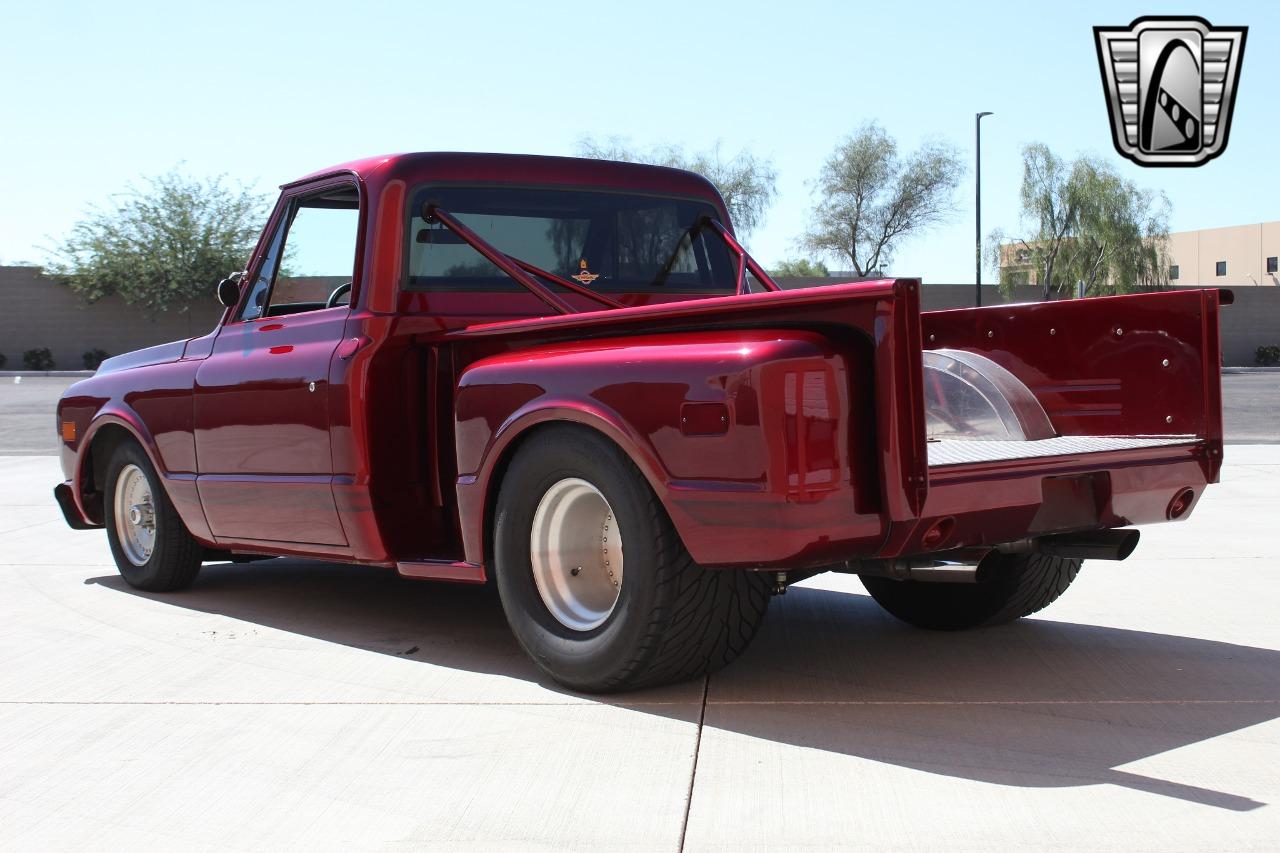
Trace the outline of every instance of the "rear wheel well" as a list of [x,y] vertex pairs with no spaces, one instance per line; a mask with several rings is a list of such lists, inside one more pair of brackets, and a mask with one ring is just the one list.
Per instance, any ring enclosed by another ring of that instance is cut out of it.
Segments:
[[589,425],[567,420],[552,420],[533,425],[514,438],[502,451],[490,474],[485,496],[483,527],[484,561],[491,575],[493,569],[494,541],[494,521],[496,513],[497,501],[502,482],[511,463],[520,449],[534,436],[545,432],[562,430],[587,432],[600,437],[619,449],[623,454],[629,456],[612,438],[602,431]]
[[614,440],[590,428],[541,431],[512,459],[498,491],[493,558],[495,583],[505,615],[519,643],[545,673],[571,689],[604,692],[671,683],[714,671],[737,657],[755,635],[769,603],[770,578],[757,572],[707,569],[695,563],[685,549],[648,479]]

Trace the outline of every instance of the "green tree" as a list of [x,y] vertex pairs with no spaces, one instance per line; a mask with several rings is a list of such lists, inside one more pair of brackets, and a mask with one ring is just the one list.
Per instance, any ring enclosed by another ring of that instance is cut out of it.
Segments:
[[953,194],[966,170],[953,146],[939,141],[928,142],[911,154],[901,157],[896,141],[877,125],[871,122],[840,142],[824,164],[815,188],[816,196],[808,230],[798,243],[807,251],[848,262],[859,277],[876,273],[889,263],[894,247],[902,240],[946,220],[954,211]]
[[[1111,165],[1096,158],[1082,156],[1069,163],[1055,155],[1047,146],[1037,143],[1024,147],[1021,199],[1026,236],[1007,240],[1000,231],[993,232],[987,246],[998,264],[1002,245],[1012,245],[1026,265],[1035,269],[1044,300],[1061,293],[1075,294],[1078,282],[1084,282],[1086,293],[1093,295],[1120,293],[1167,284],[1169,203],[1164,194],[1142,189],[1119,175]],[[1001,287],[1007,294],[1025,275],[1024,271],[1001,266]]]
[[772,277],[819,277],[829,275],[829,270],[821,261],[815,262],[808,259],[783,260],[773,269],[768,271]]
[[47,271],[91,303],[114,293],[149,314],[171,310],[185,312],[194,301],[207,300],[217,280],[245,265],[263,222],[267,199],[243,186],[229,186],[221,176],[201,181],[173,172],[146,179],[143,190],[132,186],[113,199],[110,208],[92,208],[51,253]]
[[679,146],[667,145],[644,149],[634,148],[623,138],[613,136],[600,143],[587,135],[578,140],[577,153],[588,158],[651,164],[683,169],[702,175],[716,187],[723,199],[735,230],[741,238],[761,225],[776,196],[776,172],[771,161],[744,149],[726,160],[719,142],[709,151],[689,153]]
[[1168,259],[1167,255],[1169,204],[1164,194],[1138,188],[1122,178],[1107,164],[1089,160],[1081,173],[1082,188],[1077,232],[1067,248],[1064,270],[1070,281],[1084,282],[1086,295],[1107,295],[1167,284]]

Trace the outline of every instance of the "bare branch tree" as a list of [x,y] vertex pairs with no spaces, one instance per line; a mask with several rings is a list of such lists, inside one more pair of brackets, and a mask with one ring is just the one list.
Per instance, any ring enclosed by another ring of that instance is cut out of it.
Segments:
[[652,164],[684,169],[703,175],[715,186],[722,196],[738,235],[745,235],[761,225],[769,208],[776,197],[776,172],[771,161],[744,149],[727,159],[723,156],[721,143],[717,142],[710,151],[688,153],[680,146],[668,145],[645,149],[634,148],[624,138],[613,136],[600,143],[587,135],[578,140],[577,151],[580,156],[599,159]]
[[823,166],[815,190],[817,196],[807,233],[798,241],[805,250],[849,262],[857,276],[867,276],[883,268],[890,260],[896,243],[943,221],[954,212],[953,193],[966,170],[953,146],[939,141],[929,142],[904,159],[899,156],[897,143],[873,122],[841,141]]

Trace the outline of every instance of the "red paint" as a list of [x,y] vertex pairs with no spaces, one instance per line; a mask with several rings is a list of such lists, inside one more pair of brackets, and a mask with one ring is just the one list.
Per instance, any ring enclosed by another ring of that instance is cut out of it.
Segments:
[[[1217,311],[1228,299],[1217,291],[1158,294],[920,314],[917,280],[891,280],[715,297],[673,293],[611,295],[621,307],[574,290],[553,294],[571,313],[554,314],[539,292],[403,292],[406,200],[418,186],[447,182],[610,188],[707,199],[728,223],[721,199],[704,179],[679,170],[562,158],[461,154],[411,154],[355,161],[287,185],[264,234],[271,233],[292,196],[342,182],[357,184],[362,206],[351,305],[239,323],[230,310],[210,335],[110,359],[96,375],[72,386],[59,404],[58,419],[75,425],[62,447],[63,468],[83,520],[101,524],[101,484],[95,482],[89,451],[114,429],[143,445],[193,536],[215,547],[394,566],[409,576],[483,582],[487,557],[487,518],[505,458],[529,430],[564,422],[603,432],[631,458],[656,493],[694,558],[705,565],[798,570],[844,560],[1004,542],[1063,529],[1164,521],[1189,491],[1183,518],[1222,464]],[[1196,440],[1186,445],[929,469],[927,462],[920,355],[922,346],[968,349],[991,357],[1028,385],[1063,435],[1187,434]],[[743,252],[738,265],[769,286],[767,275]],[[519,258],[515,278],[542,274]],[[265,238],[249,263],[250,281],[264,251]]]
[[330,489],[333,475],[328,404],[329,365],[348,319],[346,307],[290,315],[264,323],[256,320],[223,325],[210,354],[196,369],[192,401],[195,447],[199,462],[197,484],[210,528],[219,539],[277,539],[287,528],[289,541],[330,545],[347,544]]

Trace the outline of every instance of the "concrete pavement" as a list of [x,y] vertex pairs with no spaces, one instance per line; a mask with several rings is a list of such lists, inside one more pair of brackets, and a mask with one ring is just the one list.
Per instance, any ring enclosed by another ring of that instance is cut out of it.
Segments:
[[55,459],[34,456],[0,458],[0,848],[17,850],[155,848],[198,850],[380,849],[775,850],[783,849],[986,850],[1018,847],[1127,850],[1273,849],[1280,832],[1280,594],[1274,531],[1280,512],[1280,447],[1230,447],[1225,482],[1205,497],[1191,521],[1147,529],[1137,555],[1123,564],[1091,563],[1063,599],[1038,617],[1004,628],[950,635],[914,631],[881,614],[852,577],[819,577],[776,599],[765,628],[743,660],[706,681],[601,700],[567,693],[542,680],[514,644],[495,600],[479,589],[402,580],[384,571],[292,561],[208,566],[191,591],[165,595],[139,594],[119,581],[101,533],[66,530],[48,494],[58,477]]
[[0,376],[0,455],[29,454],[56,454],[58,450],[55,409],[57,402],[64,390],[80,377],[29,376]]
[[1227,373],[1222,376],[1224,434],[1228,443],[1280,443],[1280,427],[1277,423],[1277,413],[1280,408],[1280,372],[1271,370],[1242,373]]

